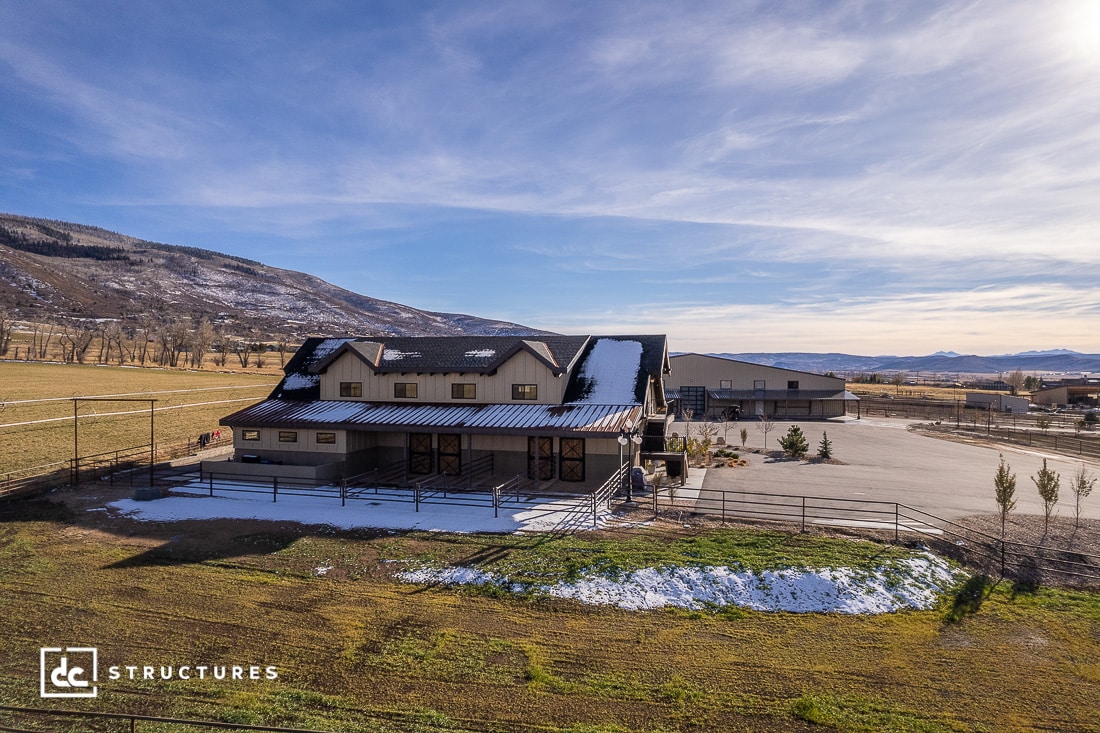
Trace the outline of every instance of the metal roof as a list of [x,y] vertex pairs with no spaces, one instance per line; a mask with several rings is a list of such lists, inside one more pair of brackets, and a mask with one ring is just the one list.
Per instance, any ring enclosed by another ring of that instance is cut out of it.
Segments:
[[281,399],[269,399],[221,419],[221,424],[230,427],[267,427],[362,430],[367,431],[444,430],[457,433],[530,435],[543,433],[558,434],[584,433],[588,437],[617,437],[621,428],[637,424],[643,414],[640,405],[538,404],[497,404],[465,405],[377,403],[333,400],[296,401]]
[[711,399],[720,400],[814,400],[847,400],[858,399],[853,393],[843,390],[742,390],[719,389],[717,390],[708,390],[708,395]]

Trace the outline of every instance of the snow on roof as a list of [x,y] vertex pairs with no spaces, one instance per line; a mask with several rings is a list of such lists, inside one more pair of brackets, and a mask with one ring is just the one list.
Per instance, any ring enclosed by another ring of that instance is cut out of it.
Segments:
[[382,361],[394,361],[403,359],[407,357],[420,357],[423,355],[419,352],[402,352],[401,350],[386,348],[382,356]]
[[643,345],[638,341],[601,338],[596,341],[584,362],[578,376],[587,385],[586,392],[577,402],[591,404],[621,404],[637,402],[636,391],[638,376],[642,366]]
[[314,375],[295,373],[287,375],[281,388],[285,391],[289,391],[307,389],[317,386],[320,380],[319,375]]
[[473,350],[465,352],[465,357],[478,358],[489,358],[494,357],[497,353],[495,349],[481,349],[479,350]]
[[351,338],[330,338],[322,341],[314,350],[311,357],[313,363],[319,363],[339,348],[345,343],[354,340]]

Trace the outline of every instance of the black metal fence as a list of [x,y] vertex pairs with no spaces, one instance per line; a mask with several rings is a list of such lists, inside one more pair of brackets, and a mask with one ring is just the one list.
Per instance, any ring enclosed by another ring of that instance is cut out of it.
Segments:
[[323,731],[307,729],[278,727],[140,715],[135,714],[43,709],[0,705],[0,731],[15,733],[58,733],[63,732],[84,733],[95,732],[114,733],[164,730],[164,725],[171,725],[173,730],[203,731],[224,730],[276,733],[327,733]]
[[652,492],[650,498],[654,515],[678,511],[716,518],[722,523],[737,521],[794,524],[804,533],[813,527],[844,527],[860,532],[891,536],[895,542],[917,538],[936,551],[980,570],[1037,584],[1054,575],[1068,583],[1090,586],[1100,585],[1100,555],[1054,547],[1028,544],[1000,538],[904,504],[844,498],[815,497],[732,490],[702,490],[696,497],[683,497],[683,488],[661,487]]

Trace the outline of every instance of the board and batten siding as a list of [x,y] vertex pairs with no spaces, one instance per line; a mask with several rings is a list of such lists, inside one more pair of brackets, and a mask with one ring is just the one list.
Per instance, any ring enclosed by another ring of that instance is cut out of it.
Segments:
[[[376,402],[506,404],[511,403],[560,404],[563,394],[565,380],[554,375],[548,367],[526,351],[520,351],[501,366],[495,374],[463,373],[430,374],[389,372],[376,374],[370,366],[354,355],[346,353],[334,361],[320,377],[321,400],[352,400]],[[512,384],[537,384],[538,399],[534,400],[512,400]],[[415,382],[418,386],[416,399],[394,398],[394,384]],[[455,383],[475,384],[475,399],[453,399],[451,385]],[[363,384],[361,398],[340,397],[341,382],[358,382]]]
[[[283,429],[267,427],[263,428],[236,428],[234,435],[234,448],[245,453],[252,451],[267,451],[315,452],[341,454],[363,447],[356,445],[349,446],[348,433],[343,430],[326,430],[287,428]],[[335,433],[336,443],[317,443],[317,435],[319,433]],[[279,437],[281,432],[296,433],[297,438],[296,442],[280,442]],[[259,440],[244,440],[243,436],[251,431],[259,432]],[[358,437],[351,442],[360,442]]]
[[766,390],[786,390],[790,381],[798,381],[798,389],[820,391],[830,390],[839,392],[845,390],[845,379],[839,378],[697,354],[671,356],[671,374],[665,377],[665,387],[678,389],[685,386],[696,386],[716,390],[722,388],[724,380],[729,382],[732,390],[753,390],[759,380],[764,381]]

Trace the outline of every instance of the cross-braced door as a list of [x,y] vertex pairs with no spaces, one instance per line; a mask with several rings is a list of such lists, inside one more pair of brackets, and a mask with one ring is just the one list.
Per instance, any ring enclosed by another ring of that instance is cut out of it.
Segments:
[[562,481],[572,481],[579,482],[585,480],[585,447],[583,439],[573,438],[562,438],[560,442],[560,459],[559,476]]
[[536,478],[536,463],[538,468],[537,475],[537,480],[552,480],[554,471],[553,458],[553,439],[548,437],[528,437],[528,478]]
[[408,468],[410,474],[427,474],[432,472],[432,435],[428,433],[410,433],[408,447]]
[[438,470],[440,474],[455,476],[461,474],[461,436],[454,434],[439,434],[438,439]]

